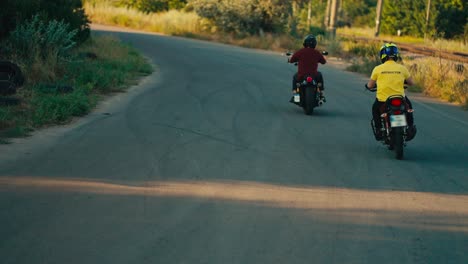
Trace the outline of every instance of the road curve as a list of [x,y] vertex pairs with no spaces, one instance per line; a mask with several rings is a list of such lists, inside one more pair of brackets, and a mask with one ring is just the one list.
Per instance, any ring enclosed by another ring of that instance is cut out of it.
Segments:
[[309,117],[289,102],[290,80],[294,70],[280,54],[188,39],[135,32],[121,32],[113,28],[99,28],[98,34],[113,34],[137,48],[155,64],[156,72],[126,94],[117,96],[103,103],[89,116],[65,127],[46,129],[30,138],[0,147],[0,256],[2,263],[299,263],[468,263],[468,113],[455,106],[412,95],[419,135],[407,145],[404,161],[396,160],[392,152],[373,140],[369,126],[370,110],[374,95],[362,89],[367,77],[343,71],[329,64],[320,67],[324,76],[328,102]]

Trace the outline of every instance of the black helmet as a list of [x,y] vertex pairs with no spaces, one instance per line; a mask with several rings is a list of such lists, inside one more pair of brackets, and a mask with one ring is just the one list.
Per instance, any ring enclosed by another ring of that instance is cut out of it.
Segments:
[[307,35],[304,40],[303,45],[305,47],[315,48],[317,44],[317,40],[315,36],[313,35]]

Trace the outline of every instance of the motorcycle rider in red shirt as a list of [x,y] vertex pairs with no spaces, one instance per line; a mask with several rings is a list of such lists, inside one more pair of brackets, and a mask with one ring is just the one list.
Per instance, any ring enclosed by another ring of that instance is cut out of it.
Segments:
[[[318,63],[325,64],[326,60],[322,54],[318,51],[315,48],[317,44],[317,40],[314,35],[309,35],[304,38],[303,44],[303,48],[294,53],[288,62],[291,63],[298,63],[298,69],[297,73],[293,76],[292,85],[293,94],[296,88],[296,83],[300,82],[308,75],[314,76],[317,81],[320,92],[320,96],[323,101],[326,102],[324,95],[323,96],[324,84],[322,74],[318,70]],[[294,102],[292,97],[290,102]]]

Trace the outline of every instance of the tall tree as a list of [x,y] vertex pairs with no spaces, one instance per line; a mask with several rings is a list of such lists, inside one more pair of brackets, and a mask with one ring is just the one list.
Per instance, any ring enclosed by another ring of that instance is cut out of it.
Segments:
[[375,8],[378,0],[355,0],[351,1],[349,0],[347,1],[343,1],[342,12],[340,19],[341,25],[346,25],[354,27],[374,26],[375,22]]
[[414,0],[410,1],[406,0],[395,0],[391,1],[385,1],[382,16],[381,29],[383,33],[394,34],[399,30],[404,34],[415,36],[423,36],[426,22],[425,21],[426,0]]
[[422,37],[426,33],[437,37],[454,38],[463,38],[465,29],[468,23],[468,4],[462,0],[432,0],[428,8],[428,0],[414,0],[410,1],[402,0],[395,0],[391,1],[386,1],[383,12],[382,31],[391,34],[396,34],[397,30],[401,30],[403,34]]
[[464,35],[465,28],[468,27],[468,2],[461,0],[436,0],[435,3],[435,8],[430,10],[436,11],[435,14],[436,16],[434,20],[435,30],[438,34],[443,34],[445,38],[463,37]]

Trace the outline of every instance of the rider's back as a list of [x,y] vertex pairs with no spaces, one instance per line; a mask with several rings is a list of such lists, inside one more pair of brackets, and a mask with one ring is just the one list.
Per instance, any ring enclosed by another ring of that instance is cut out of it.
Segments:
[[295,63],[293,62],[298,62],[298,79],[303,78],[308,75],[316,75],[318,71],[318,63],[326,64],[325,58],[320,52],[313,48],[303,48],[298,51],[294,53],[289,62]]
[[379,102],[384,102],[390,95],[400,95],[405,96],[404,87],[404,82],[410,75],[408,69],[404,66],[392,60],[389,60],[384,63],[375,67],[371,75],[371,79],[376,81],[378,87],[376,96]]

